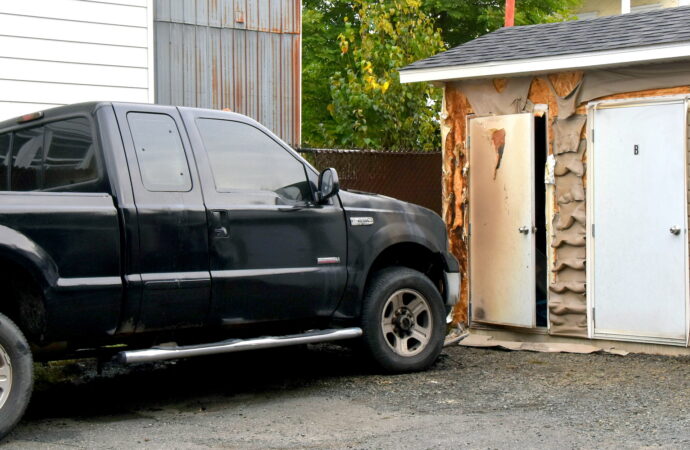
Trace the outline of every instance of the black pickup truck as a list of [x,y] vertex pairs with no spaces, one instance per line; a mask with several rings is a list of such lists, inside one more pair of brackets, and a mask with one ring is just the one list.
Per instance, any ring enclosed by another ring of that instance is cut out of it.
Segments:
[[325,169],[321,174],[263,126],[245,116],[227,112],[167,106],[99,102],[60,107],[0,122],[0,407],[0,439],[17,423],[28,404],[33,384],[33,360],[48,360],[87,354],[84,349],[126,364],[270,347],[356,338],[385,371],[423,370],[437,358],[443,346],[446,315],[458,296],[460,279],[457,260],[448,253],[445,227],[439,216],[427,209],[383,196],[340,190],[335,169]]

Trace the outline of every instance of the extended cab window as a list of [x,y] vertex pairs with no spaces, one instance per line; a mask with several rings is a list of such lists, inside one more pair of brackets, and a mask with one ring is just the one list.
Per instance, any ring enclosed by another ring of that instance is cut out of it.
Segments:
[[212,119],[199,119],[197,125],[209,158],[216,188],[220,192],[243,190],[273,192],[282,199],[294,202],[311,200],[312,196],[304,165],[286,150],[262,131],[248,124],[233,121]]
[[150,191],[181,192],[189,191],[192,186],[189,168],[178,129],[173,118],[165,114],[153,113],[128,113],[127,120],[131,130],[142,180],[145,188]]
[[[92,138],[90,122],[85,118],[75,118],[67,120],[55,122],[45,125],[45,143],[47,150],[44,163],[44,171],[43,190],[49,191],[74,190],[83,191],[87,188],[87,184],[98,184],[99,174],[95,145]],[[99,185],[97,189],[86,189],[89,191],[102,190]]]
[[14,134],[13,146],[12,150],[11,186],[11,191],[25,191],[40,190],[42,186],[43,149],[44,133],[44,127],[18,130]]
[[10,188],[14,191],[33,191],[38,190],[56,192],[66,191],[87,192],[106,192],[104,185],[89,120],[82,117],[52,122],[42,126],[14,131],[11,154],[6,163],[11,161]]

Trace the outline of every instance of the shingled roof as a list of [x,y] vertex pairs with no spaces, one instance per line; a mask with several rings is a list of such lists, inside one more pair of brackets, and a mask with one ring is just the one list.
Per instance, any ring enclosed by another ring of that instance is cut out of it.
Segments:
[[413,63],[401,69],[401,73],[423,69],[458,67],[473,65],[494,65],[521,60],[616,51],[620,52],[635,49],[690,43],[690,7],[677,7],[642,13],[635,13],[584,20],[502,28],[444,52]]

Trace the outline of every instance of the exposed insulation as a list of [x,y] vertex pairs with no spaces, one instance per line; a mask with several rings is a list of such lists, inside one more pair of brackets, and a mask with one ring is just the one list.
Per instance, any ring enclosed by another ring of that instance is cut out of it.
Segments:
[[[683,63],[607,71],[573,72],[533,77],[507,78],[488,80],[474,80],[446,83],[444,125],[448,130],[443,141],[443,183],[444,217],[448,226],[451,251],[460,259],[462,275],[461,298],[454,311],[454,322],[467,322],[469,282],[467,275],[469,246],[466,223],[468,208],[467,184],[468,158],[465,148],[467,119],[470,114],[511,114],[531,109],[536,104],[548,105],[549,154],[555,156],[555,186],[554,203],[546,209],[554,212],[549,228],[552,248],[548,307],[551,334],[585,337],[587,333],[586,282],[586,166],[587,158],[586,139],[586,101],[607,99],[644,97],[690,93],[690,86],[676,87],[680,84],[687,84],[690,64]],[[634,92],[621,92],[637,88]]]

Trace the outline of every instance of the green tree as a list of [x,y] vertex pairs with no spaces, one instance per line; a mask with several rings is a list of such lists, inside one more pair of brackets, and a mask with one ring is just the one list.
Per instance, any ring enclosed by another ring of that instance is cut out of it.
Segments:
[[[436,25],[442,29],[442,36],[446,44],[450,47],[456,46],[502,27],[504,23],[504,14],[505,0],[424,0],[423,10],[435,20]],[[582,0],[516,0],[515,19],[515,25],[525,25],[560,21],[572,19],[573,11],[582,4]]]
[[379,148],[393,150],[421,149],[428,150],[438,148],[440,142],[435,121],[437,108],[432,107],[440,100],[440,93],[425,83],[402,85],[399,81],[398,69],[417,60],[430,56],[444,49],[439,30],[435,29],[431,20],[420,10],[421,2],[417,0],[354,0],[354,15],[344,17],[345,28],[338,37],[341,56],[345,61],[345,67],[335,72],[330,78],[330,94],[331,102],[327,107],[332,119],[332,126],[325,130],[328,140],[336,146],[358,148]]
[[[440,91],[423,82],[402,86],[399,82],[398,68],[475,38],[503,26],[503,0],[303,0],[303,69],[302,126],[303,146],[320,147],[427,150],[440,148],[440,134],[438,130],[438,113],[440,109]],[[516,25],[566,20],[581,0],[516,0]]]

